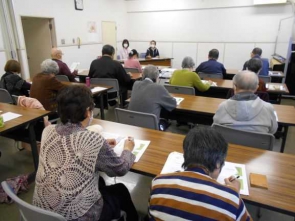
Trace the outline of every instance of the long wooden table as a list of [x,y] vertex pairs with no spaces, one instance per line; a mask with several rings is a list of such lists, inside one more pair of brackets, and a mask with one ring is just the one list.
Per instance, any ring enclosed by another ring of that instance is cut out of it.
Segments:
[[[294,187],[295,181],[295,156],[291,155],[236,145],[230,144],[226,161],[237,163],[245,164],[248,177],[250,173],[255,173],[267,175],[268,185],[268,190],[264,189],[252,187],[249,184],[249,196],[240,195],[246,202],[293,216],[295,216],[295,191]],[[94,119],[93,124],[100,124],[106,132],[119,134],[125,136],[132,136],[138,139],[147,140],[151,140],[150,144],[139,161],[132,166],[132,171],[138,173],[154,177],[160,173],[164,165],[169,154],[174,151],[183,152],[182,145],[184,136],[182,135],[142,128]]]
[[[270,76],[272,78],[280,78],[284,79],[286,77],[284,73],[280,71],[269,71],[269,75],[267,76]],[[233,77],[235,75],[241,71],[242,70],[234,69],[226,69],[227,75],[229,75]]]
[[[172,59],[174,58],[155,58],[151,59],[138,59],[141,65],[146,65],[163,66],[167,66],[171,67],[172,65]],[[121,63],[124,63],[124,60],[117,60]]]
[[[131,73],[131,79],[133,80],[137,80],[141,79],[142,75],[141,73]],[[87,77],[89,73],[89,70],[84,70],[80,72],[76,75],[80,78],[81,77]],[[83,83],[86,81],[81,80],[83,81],[79,81]]]
[[[193,116],[195,115],[196,118],[203,115],[213,117],[217,110],[220,103],[226,100],[225,99],[213,98],[198,96],[179,94],[170,94],[175,97],[181,97],[185,99],[176,107],[176,109],[171,113],[180,111],[181,115],[189,117],[189,122],[193,122],[194,120]],[[284,152],[284,149],[288,131],[289,126],[295,126],[295,110],[294,106],[282,105],[273,105],[274,109],[277,113],[278,119],[278,123],[284,127],[284,131],[282,139],[281,152]],[[191,113],[194,115],[186,115],[186,113]]]
[[[17,129],[23,128],[27,126],[28,126],[28,129],[29,141],[31,145],[32,151],[32,155],[34,163],[35,170],[37,170],[38,164],[38,154],[34,128],[36,121],[42,118],[50,113],[50,111],[41,110],[22,107],[10,104],[0,103],[0,111],[2,111],[0,114],[3,114],[7,112],[11,112],[22,115],[20,117],[10,120],[6,122],[4,127],[0,128],[0,135],[3,136],[7,136],[11,138],[12,132]],[[19,140],[23,140],[28,137],[19,137]],[[24,133],[23,136],[27,136]]]

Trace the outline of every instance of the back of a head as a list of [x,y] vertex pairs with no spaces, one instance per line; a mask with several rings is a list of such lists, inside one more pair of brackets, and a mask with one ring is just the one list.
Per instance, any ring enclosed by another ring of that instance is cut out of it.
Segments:
[[219,51],[217,49],[213,49],[209,51],[209,53],[208,57],[214,59],[216,59],[216,61],[219,57]]
[[195,66],[194,60],[190,57],[188,56],[184,58],[182,62],[182,66],[183,70],[185,68],[191,69],[189,68],[194,68]]
[[262,54],[262,49],[257,47],[252,50],[252,54],[261,56]]
[[115,52],[115,50],[113,46],[109,45],[104,45],[102,49],[102,55],[106,55],[113,56]]
[[129,54],[129,58],[131,58],[135,55],[138,56],[138,54],[137,50],[133,49],[132,49]]
[[199,167],[203,167],[209,170],[209,172],[213,172],[216,168],[218,164],[223,165],[227,154],[228,146],[227,142],[225,140],[222,135],[213,128],[208,126],[199,126],[189,131],[183,142],[184,160],[183,168],[186,168],[198,166]]
[[157,68],[158,67],[156,67],[153,65],[149,65],[145,67],[143,71],[143,79],[148,78],[152,80],[154,82],[156,82],[158,78],[159,74],[159,72]]
[[21,67],[19,62],[15,60],[8,60],[6,63],[5,68],[4,66],[4,71],[7,72],[13,72],[20,73],[21,71]]
[[86,118],[85,114],[88,107],[90,111],[93,110],[94,106],[92,95],[92,94],[89,88],[84,85],[70,85],[60,91],[57,97],[58,109],[58,113],[62,123],[65,124],[68,122],[73,123],[77,123],[81,122],[86,119]]
[[248,71],[244,71],[240,72],[234,76],[233,81],[233,83],[237,89],[238,90],[248,91],[251,92],[255,92],[257,89],[259,82],[258,76],[253,72],[246,70]]
[[51,58],[54,59],[58,59],[60,55],[61,56],[62,55],[62,51],[60,49],[56,48],[52,48],[51,51]]
[[59,70],[59,68],[58,64],[54,61],[50,59],[48,59],[44,60],[41,64],[41,71],[42,73],[51,74],[58,74]]
[[250,59],[247,63],[247,68],[248,70],[257,74],[258,74],[258,73],[261,69],[263,64],[262,63],[261,59],[257,58],[254,58]]

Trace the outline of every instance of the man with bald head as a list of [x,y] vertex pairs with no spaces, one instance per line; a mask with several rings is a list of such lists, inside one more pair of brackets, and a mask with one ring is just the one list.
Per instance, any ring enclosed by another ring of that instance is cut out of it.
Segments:
[[51,52],[51,56],[52,60],[53,60],[57,63],[59,67],[59,71],[58,75],[66,75],[69,79],[72,82],[76,82],[75,78],[77,74],[77,73],[76,69],[72,74],[67,64],[62,61],[62,56],[63,54],[61,50],[57,48],[52,48]]
[[229,99],[221,103],[213,119],[214,123],[223,125],[237,129],[251,131],[256,132],[269,133],[274,134],[276,131],[278,126],[273,106],[271,104],[264,101],[254,94],[257,90],[259,81],[257,75],[253,72],[248,71],[244,71],[235,75],[233,79],[233,83],[234,91],[235,95]]

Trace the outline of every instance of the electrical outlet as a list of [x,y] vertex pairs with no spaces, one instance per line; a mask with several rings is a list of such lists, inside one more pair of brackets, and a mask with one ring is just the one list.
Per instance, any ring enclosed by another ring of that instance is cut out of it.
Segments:
[[65,39],[61,39],[61,44],[65,44]]

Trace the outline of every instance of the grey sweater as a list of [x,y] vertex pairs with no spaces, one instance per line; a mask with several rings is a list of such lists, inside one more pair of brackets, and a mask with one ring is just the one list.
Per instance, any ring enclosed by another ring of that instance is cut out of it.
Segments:
[[136,81],[133,86],[131,98],[131,101],[129,105],[129,110],[147,113],[155,114],[159,120],[161,109],[163,108],[169,111],[172,111],[177,106],[176,101],[163,86],[152,82],[150,79],[146,79],[142,81]]
[[244,92],[246,93],[240,93],[235,95],[231,98],[221,103],[213,119],[214,123],[223,125],[238,129],[257,132],[261,132],[274,134],[276,132],[278,125],[274,111],[273,106],[269,103],[265,102],[258,97],[252,93]]

